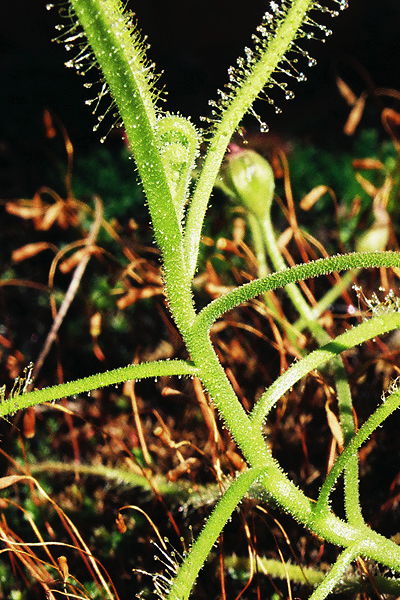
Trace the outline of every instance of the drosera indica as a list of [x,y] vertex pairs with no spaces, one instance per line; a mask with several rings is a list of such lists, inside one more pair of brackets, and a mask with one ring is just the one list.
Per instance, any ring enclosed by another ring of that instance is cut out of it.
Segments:
[[[211,126],[202,135],[206,151],[197,161],[197,177],[192,191],[190,178],[201,140],[195,127],[181,116],[165,112],[160,101],[163,94],[154,65],[147,57],[147,44],[121,0],[69,0],[58,38],[75,55],[66,62],[87,78],[96,66],[100,67],[101,79],[91,107],[99,111],[100,122],[105,110],[115,111],[117,120],[122,123],[148,203],[156,241],[161,251],[165,293],[171,314],[186,346],[190,361],[163,361],[133,365],[73,382],[4,399],[0,405],[0,414],[4,416],[18,409],[131,379],[161,375],[195,375],[202,381],[224,424],[240,448],[249,468],[238,475],[221,497],[199,536],[181,562],[174,577],[160,574],[156,577],[158,595],[169,600],[186,600],[200,570],[223,527],[254,481],[258,482],[283,510],[319,537],[342,548],[338,560],[311,596],[312,600],[323,600],[341,579],[351,562],[360,555],[400,573],[400,549],[395,543],[370,529],[363,520],[358,495],[358,478],[354,483],[350,510],[344,519],[336,516],[325,501],[341,472],[354,460],[358,461],[357,451],[367,428],[369,434],[399,406],[399,394],[396,390],[376,410],[356,434],[349,432],[344,451],[335,462],[316,502],[311,500],[291,481],[271,454],[263,435],[264,420],[286,389],[319,365],[321,357],[326,362],[364,341],[400,327],[400,313],[390,305],[388,311],[360,324],[298,361],[256,401],[251,416],[244,410],[212,346],[209,335],[213,323],[227,311],[267,291],[335,271],[368,268],[400,268],[400,252],[369,252],[330,257],[290,268],[277,264],[273,273],[229,292],[196,313],[192,293],[192,280],[196,269],[203,222],[212,191],[228,146],[244,115],[255,110],[253,104],[267,91],[268,104],[274,88],[287,99],[292,99],[294,91],[285,78],[294,83],[305,81],[304,67],[314,65],[314,58],[302,48],[303,40],[325,39],[331,30],[319,21],[319,14],[334,16],[348,4],[343,0],[272,0],[252,41],[252,45],[229,71],[229,83],[218,93],[219,99],[211,102]],[[107,94],[111,97],[111,107],[101,109]]]

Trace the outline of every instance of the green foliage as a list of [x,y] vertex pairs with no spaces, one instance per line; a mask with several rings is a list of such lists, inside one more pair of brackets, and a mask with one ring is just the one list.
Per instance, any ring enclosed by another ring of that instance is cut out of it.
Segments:
[[147,213],[143,207],[144,201],[143,194],[139,187],[133,184],[131,175],[132,167],[128,151],[117,149],[112,151],[106,147],[100,147],[83,156],[78,155],[75,161],[74,176],[74,192],[77,198],[91,198],[94,188],[96,192],[104,201],[104,215],[107,220],[115,218],[122,219],[134,215],[136,220],[142,219]]
[[[338,355],[369,339],[399,327],[400,315],[396,306],[349,330],[332,340],[318,323],[296,284],[302,280],[341,270],[400,267],[400,252],[372,252],[335,256],[288,268],[277,250],[269,213],[262,217],[265,244],[275,272],[237,288],[212,302],[198,313],[194,307],[191,284],[197,263],[201,231],[208,202],[229,142],[245,113],[249,111],[266,86],[272,85],[288,99],[294,94],[281,79],[290,75],[303,82],[305,75],[289,60],[299,53],[311,67],[314,59],[300,45],[303,38],[329,34],[327,27],[319,22],[319,11],[337,14],[336,8],[346,8],[343,1],[320,5],[312,0],[294,0],[271,4],[254,38],[254,45],[230,72],[229,83],[220,93],[221,101],[213,105],[212,128],[202,136],[208,146],[199,167],[193,193],[189,194],[189,172],[196,156],[197,132],[189,121],[180,116],[164,115],[159,106],[153,66],[147,60],[145,47],[135,25],[119,0],[70,0],[78,22],[68,26],[61,38],[67,45],[78,40],[78,55],[68,63],[84,74],[96,60],[104,77],[99,97],[100,102],[107,87],[118,109],[146,196],[157,243],[161,251],[166,294],[172,316],[185,344],[190,360],[159,361],[132,365],[49,388],[26,393],[13,393],[0,404],[0,415],[6,415],[26,407],[128,380],[176,374],[199,377],[250,467],[236,478],[221,497],[200,535],[172,577],[159,574],[153,575],[157,596],[171,600],[186,600],[200,570],[223,527],[251,485],[257,480],[280,507],[318,536],[342,548],[339,558],[312,595],[312,600],[322,600],[332,591],[351,562],[359,556],[371,559],[400,573],[400,549],[395,543],[372,530],[364,522],[358,496],[358,447],[399,405],[399,394],[396,385],[356,435],[352,415],[352,397]],[[251,415],[245,411],[228,378],[211,343],[210,330],[214,322],[229,310],[266,292],[281,287],[287,289],[290,298],[320,347],[293,365],[267,389],[255,403]],[[329,360],[333,361],[342,427],[346,448],[334,465],[314,503],[289,478],[272,455],[263,433],[263,422],[280,397],[302,377]],[[344,469],[346,518],[340,518],[332,512],[328,500],[337,478]],[[86,64],[87,42],[93,54]]]
[[[398,208],[396,198],[400,173],[397,154],[391,142],[379,139],[378,132],[374,130],[362,130],[351,143],[351,151],[331,149],[329,144],[325,147],[297,143],[289,155],[290,175],[292,184],[300,198],[304,196],[313,188],[319,185],[325,185],[333,189],[343,212],[342,216],[338,222],[340,239],[349,248],[360,221],[371,212],[372,201],[355,177],[357,171],[353,166],[353,159],[372,158],[380,160],[385,168],[385,174],[380,171],[362,172],[363,176],[378,188],[382,185],[386,174],[392,176],[395,183],[388,206],[389,210],[394,216],[398,214]],[[326,228],[332,228],[332,199],[327,195],[320,199],[309,216],[305,214],[303,220],[311,232],[315,218]],[[352,202],[357,196],[361,202],[361,209],[359,213],[349,218]]]

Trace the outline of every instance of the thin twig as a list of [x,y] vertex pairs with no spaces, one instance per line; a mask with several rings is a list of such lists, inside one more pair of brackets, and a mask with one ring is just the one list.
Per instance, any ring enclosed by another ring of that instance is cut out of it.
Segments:
[[[34,383],[53,344],[57,337],[58,332],[65,317],[74,299],[91,256],[88,250],[79,263],[74,272],[63,301],[50,329],[42,349],[36,361],[31,375],[29,384],[26,391],[30,391],[33,387]],[[94,196],[95,208],[95,219],[85,243],[85,247],[89,250],[91,246],[95,243],[102,221],[103,213],[102,203],[99,197]]]

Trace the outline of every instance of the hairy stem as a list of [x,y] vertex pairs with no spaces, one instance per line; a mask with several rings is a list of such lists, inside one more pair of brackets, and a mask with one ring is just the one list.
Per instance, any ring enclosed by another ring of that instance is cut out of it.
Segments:
[[70,0],[73,8],[84,30],[91,47],[118,108],[148,201],[157,242],[163,254],[166,289],[171,304],[179,303],[180,307],[175,313],[177,324],[183,329],[189,325],[193,319],[192,301],[186,277],[186,263],[184,259],[180,225],[176,212],[156,136],[157,118],[150,81],[146,75],[147,67],[143,58],[144,51],[136,31],[129,28],[119,0]]
[[[334,303],[337,298],[345,291],[354,280],[357,274],[357,271],[348,271],[340,280],[340,281],[330,288],[322,298],[317,302],[316,306],[311,307],[312,319],[318,319],[319,316]],[[292,326],[301,332],[307,325],[306,319],[300,317]]]
[[189,362],[181,360],[166,360],[130,365],[105,372],[89,376],[81,379],[26,393],[9,397],[0,402],[0,417],[12,414],[21,409],[47,402],[51,402],[66,397],[88,392],[106,386],[118,384],[126,381],[147,378],[174,375],[198,375],[199,369]]
[[327,344],[314,351],[293,365],[275,381],[259,399],[253,409],[251,415],[252,424],[257,429],[261,428],[266,417],[279,399],[297,382],[305,375],[330,360],[334,359],[337,355],[379,335],[389,332],[400,327],[400,313],[391,313],[374,317],[368,320],[338,336]]
[[192,336],[198,331],[209,330],[214,322],[226,312],[255,297],[267,291],[287,286],[288,284],[330,273],[345,270],[351,270],[357,268],[400,267],[400,252],[389,252],[354,253],[323,258],[293,267],[283,269],[264,278],[250,282],[218,298],[207,305],[198,315],[193,325]]
[[354,559],[360,554],[360,544],[355,543],[355,544],[345,549],[339,556],[332,568],[319,585],[318,588],[314,591],[309,600],[324,600],[329,594],[338,584],[342,578],[346,570]]
[[[248,211],[247,218],[253,241],[254,249],[258,267],[258,277],[262,278],[271,273],[267,263],[265,255],[265,248],[260,223],[256,216]],[[274,319],[280,324],[283,329],[292,339],[296,339],[297,329],[278,313],[270,294],[267,291],[264,295],[264,300],[266,305]]]
[[359,448],[368,438],[400,405],[400,391],[395,391],[388,398],[384,399],[382,403],[368,419],[350,441],[337,459],[322,485],[317,503],[314,509],[315,514],[321,514],[326,513],[329,509],[329,496],[335,485],[337,480],[351,458],[356,455]]
[[243,116],[249,109],[265,86],[278,65],[289,49],[295,37],[303,22],[307,12],[313,4],[312,0],[293,0],[286,16],[277,28],[266,49],[251,71],[250,75],[243,80],[222,115],[209,146],[188,213],[185,240],[185,254],[189,267],[189,276],[193,276],[196,266],[202,228],[207,206],[213,187],[218,175],[229,141],[236,130]]
[[[396,569],[400,569],[400,549],[392,542],[359,524],[346,523],[331,513],[317,519],[314,513],[313,504],[295,484],[289,480],[267,448],[259,426],[262,422],[255,424],[251,422],[238,401],[206,334],[195,338],[188,338],[187,342],[192,358],[196,364],[201,365],[199,376],[217,407],[226,425],[241,449],[250,466],[265,469],[262,483],[267,491],[283,509],[288,511],[294,518],[326,540],[346,548],[368,533],[368,546],[365,550],[365,555]],[[384,317],[374,320],[375,328],[380,327],[379,331],[385,331],[385,323],[389,331],[393,323],[386,323]],[[369,321],[355,329],[352,333],[363,326],[368,327]],[[372,338],[376,333],[372,326],[370,333]],[[398,314],[397,327],[400,321],[400,314]],[[330,343],[333,351],[335,342]],[[385,315],[385,317],[394,317],[394,315]]]
[[229,487],[223,495],[214,509],[200,534],[196,540],[178,571],[176,576],[173,581],[167,600],[186,600],[189,596],[190,592],[199,572],[207,558],[216,540],[220,534],[223,528],[235,509],[256,479],[262,475],[263,469],[251,468],[238,476],[238,477]]

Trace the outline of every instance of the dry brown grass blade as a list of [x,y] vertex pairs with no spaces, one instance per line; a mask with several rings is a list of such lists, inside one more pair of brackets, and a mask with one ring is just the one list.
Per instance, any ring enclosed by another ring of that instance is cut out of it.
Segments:
[[[275,546],[285,571],[288,594],[288,599],[293,600],[291,584],[290,578],[288,570],[287,565],[282,552],[279,545],[277,538],[272,529],[269,529],[273,537],[275,542]],[[257,504],[256,508],[263,513],[273,520],[273,521],[278,527],[282,533],[286,543],[288,546],[295,560],[299,564],[300,568],[302,568],[295,553],[289,538],[285,530],[279,521],[270,515],[268,511],[263,507]]]
[[209,439],[212,443],[211,448],[214,462],[217,455],[217,449],[224,451],[224,445],[223,440],[219,432],[213,407],[207,400],[201,383],[198,378],[194,377],[193,380],[193,385],[196,397],[205,423],[209,432]]
[[353,159],[352,164],[353,168],[357,169],[366,170],[384,170],[384,164],[380,160],[373,158],[365,158],[361,159]]
[[50,291],[47,285],[38,282],[22,279],[16,279],[8,279],[0,280],[0,287],[14,286],[17,287],[25,287],[37,289],[41,291],[45,291],[47,294]]
[[130,509],[138,512],[144,516],[152,528],[156,535],[162,548],[167,552],[168,548],[159,530],[149,515],[143,509],[136,505],[125,505],[119,508],[119,512]]
[[[313,236],[309,233],[301,229],[303,237],[308,241],[319,251],[321,257],[326,258],[330,255],[325,248],[322,243],[321,243]],[[330,275],[329,274],[328,279],[334,283],[341,284],[341,278],[338,273],[334,273]],[[347,303],[347,304],[351,304],[351,299],[347,291],[345,289],[341,294]],[[315,259],[320,257],[314,255],[313,258]]]
[[69,257],[61,262],[59,266],[59,270],[64,274],[68,273],[78,265],[87,255],[92,256],[97,256],[101,255],[105,253],[103,249],[97,246],[93,245],[89,246],[85,243],[84,247],[77,250]]
[[[44,565],[48,563],[46,563],[37,558],[35,554],[29,549],[23,549],[25,545],[21,542],[21,548],[16,548],[14,540],[3,532],[0,526],[0,539],[8,546],[6,549],[0,550],[0,553],[9,552],[10,556],[19,560],[25,567],[33,579],[41,585],[45,593],[48,600],[56,600],[49,586],[54,583],[52,578],[44,568],[40,569],[41,563]],[[26,581],[26,585],[28,585],[28,581]]]
[[28,199],[18,199],[20,200],[6,202],[5,206],[5,210],[10,214],[26,220],[41,218],[43,214],[43,209],[38,207],[32,206],[32,200]]
[[355,173],[355,177],[357,181],[361,186],[368,196],[369,195],[372,199],[376,196],[378,192],[378,188],[375,187],[369,180],[364,177],[359,173]]
[[54,115],[47,108],[43,112],[43,123],[45,131],[45,136],[49,139],[53,139],[57,137],[57,129],[60,130],[63,138],[64,146],[67,157],[67,168],[65,176],[65,185],[67,198],[73,198],[72,185],[72,176],[74,153],[74,147],[67,131],[61,120]]
[[[148,448],[142,425],[135,392],[135,385],[134,381],[127,381],[124,387],[126,391],[130,397],[131,401],[131,405],[138,437],[144,460],[148,466],[151,465],[152,461]],[[137,363],[137,360],[134,361]]]
[[[73,548],[80,549],[81,556],[93,577],[101,585],[109,600],[119,600],[119,597],[111,580],[107,573],[108,583],[102,573],[103,566],[97,561],[84,541],[79,531],[72,521],[58,505],[45,491],[34,477],[27,475],[11,475],[0,478],[0,489],[4,489],[7,487],[21,483],[33,483],[39,492],[41,496],[49,502],[56,512],[73,542]],[[67,546],[59,542],[45,542],[46,546],[57,545]],[[43,542],[35,545],[43,546]],[[21,543],[26,546],[26,543]]]
[[13,262],[21,262],[27,259],[37,255],[45,250],[50,249],[57,252],[57,247],[53,244],[46,242],[36,242],[27,244],[18,248],[12,252],[11,258]]
[[287,205],[287,218],[291,228],[292,228],[297,247],[300,253],[303,262],[308,262],[308,257],[300,231],[297,218],[290,176],[290,170],[286,154],[282,150],[279,154],[283,169],[284,175],[284,188]]
[[[317,302],[313,294],[308,286],[303,282],[298,282],[304,294],[307,298],[309,302],[312,306],[316,306]],[[282,253],[286,261],[290,267],[295,266],[296,262],[287,248],[282,248]],[[309,262],[308,258],[305,262]]]
[[[16,502],[12,500],[7,498],[8,499],[3,499],[3,503],[14,506],[23,513],[24,519],[28,522],[32,529],[35,535],[39,542],[30,543],[19,541],[21,542],[15,542],[15,541],[11,543],[10,539],[8,540],[8,544],[10,548],[18,545],[23,546],[27,549],[27,551],[31,552],[31,548],[38,545],[43,548],[49,560],[49,565],[56,567],[56,561],[53,557],[49,549],[49,543],[46,543],[44,539],[29,512]],[[63,543],[55,541],[53,545],[63,545]],[[16,534],[14,532],[12,537],[17,538]],[[1,531],[4,535],[5,530],[1,528]],[[3,514],[3,524],[5,523],[5,519]],[[8,529],[8,533],[12,530]],[[18,484],[18,481],[14,482]]]
[[356,94],[352,91],[350,87],[342,78],[338,77],[336,79],[336,84],[340,94],[345,100],[349,106],[353,106],[357,103],[357,98]]
[[247,542],[247,547],[249,559],[249,576],[247,581],[243,587],[235,598],[235,600],[239,600],[248,589],[252,583],[256,572],[255,549],[254,551],[250,529],[246,521],[242,518],[242,522]]
[[400,100],[400,91],[396,89],[390,88],[377,88],[374,90],[374,94],[378,96],[385,96]]
[[385,108],[382,112],[381,118],[384,126],[386,130],[390,136],[394,144],[397,151],[400,152],[400,113],[390,108]]
[[365,91],[357,100],[349,114],[349,115],[343,128],[343,132],[348,136],[352,136],[358,128],[364,112],[367,95]]
[[327,193],[331,193],[332,191],[328,186],[324,185],[320,185],[315,187],[309,192],[304,196],[300,202],[300,208],[306,211],[310,210],[318,201],[322,197]]
[[[57,580],[52,577],[47,570],[48,568],[57,570],[61,575],[61,581],[64,573],[60,573],[59,558],[55,559],[52,556],[52,562],[47,562],[36,555],[33,549],[40,548],[44,548],[48,553],[50,547],[53,547],[74,550],[82,554],[84,551],[70,544],[59,542],[27,543],[19,540],[18,536],[7,527],[7,534],[3,522],[0,526],[0,539],[8,546],[6,549],[0,550],[0,554],[7,553],[12,557],[16,557],[27,569],[31,575],[44,588],[47,600],[56,600],[52,593],[63,594],[60,590],[51,589],[49,586],[55,584]],[[75,595],[68,591],[67,597],[83,600],[90,600],[83,585],[69,572],[69,578],[73,579],[74,583],[63,581],[64,586],[71,590],[80,589],[82,595]],[[28,587],[28,580],[26,584]]]
[[344,441],[342,429],[339,422],[338,418],[335,414],[330,407],[330,398],[325,403],[325,408],[327,419],[328,425],[334,439],[340,451],[344,448]]
[[122,297],[116,303],[119,310],[123,310],[135,303],[139,300],[149,298],[156,296],[163,295],[163,288],[161,287],[145,286],[147,287],[142,287],[132,288]]

